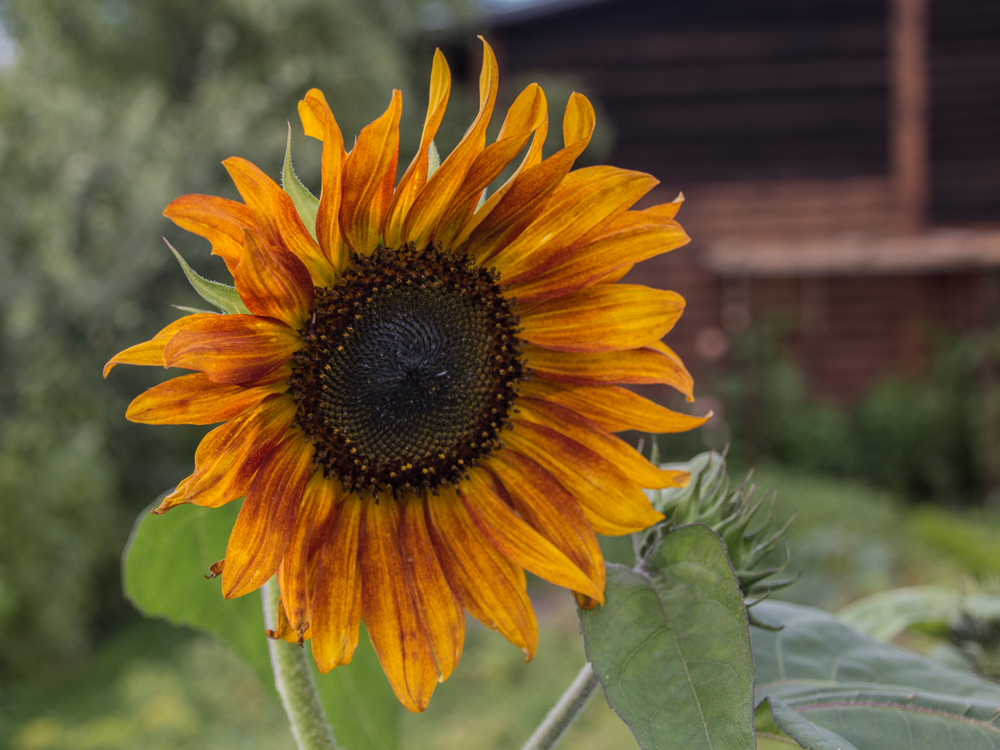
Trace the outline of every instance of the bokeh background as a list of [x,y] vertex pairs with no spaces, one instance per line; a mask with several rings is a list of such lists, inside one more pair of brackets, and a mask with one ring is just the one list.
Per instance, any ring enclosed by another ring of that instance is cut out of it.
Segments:
[[[191,191],[238,197],[219,162],[232,154],[248,158],[278,178],[290,120],[297,171],[307,185],[318,186],[319,146],[301,135],[295,105],[310,86],[323,89],[346,135],[382,113],[392,87],[404,90],[401,166],[417,149],[433,48],[443,48],[456,84],[438,143],[443,153],[459,140],[473,113],[482,32],[498,51],[504,106],[532,79],[544,85],[555,124],[571,90],[584,91],[598,108],[598,131],[582,163],[608,163],[653,173],[662,181],[647,203],[688,198],[678,218],[694,239],[691,245],[635,269],[632,280],[677,290],[688,300],[687,313],[668,339],[696,375],[695,404],[663,389],[646,393],[675,408],[716,415],[701,431],[661,439],[661,452],[669,461],[728,446],[730,470],[738,480],[753,466],[759,487],[779,489],[777,516],[799,515],[790,532],[793,565],[804,577],[780,596],[834,610],[864,594],[919,582],[996,591],[1000,559],[1000,9],[989,0],[450,0],[3,0],[0,4],[0,745],[20,750],[292,747],[284,719],[245,666],[209,637],[140,618],[120,594],[120,555],[137,514],[185,475],[202,428],[155,428],[127,423],[123,411],[133,396],[166,376],[142,368],[118,368],[105,383],[100,368],[112,354],[155,333],[196,299],[159,236],[166,236],[206,277],[226,279],[204,240],[177,231],[160,213],[172,198]],[[543,639],[537,660],[524,667],[517,649],[473,624],[462,664],[422,717],[403,717],[402,747],[508,747],[520,745],[578,669],[583,658],[570,595],[534,581]],[[597,699],[565,745],[582,748],[635,748],[627,731]],[[609,556],[624,560],[628,545],[609,545]]]

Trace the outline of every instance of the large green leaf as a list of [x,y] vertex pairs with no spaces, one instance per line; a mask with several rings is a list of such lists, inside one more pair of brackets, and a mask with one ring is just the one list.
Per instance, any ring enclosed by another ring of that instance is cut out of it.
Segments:
[[888,644],[879,643],[821,610],[778,602],[763,602],[754,608],[758,619],[781,630],[751,629],[757,674],[756,702],[769,701],[772,717],[777,726],[804,746],[818,750],[848,750],[852,745],[860,750],[959,750],[1000,750],[1000,686]]
[[579,613],[587,652],[610,705],[629,726],[641,747],[650,750],[685,749],[738,750],[755,747],[752,712],[753,670],[746,614],[740,589],[721,539],[706,526],[696,525],[675,529],[665,534],[636,570],[609,564],[605,606]]
[[[242,503],[236,502],[214,509],[183,505],[162,516],[150,516],[148,508],[136,522],[123,559],[123,582],[126,595],[143,614],[216,634],[256,670],[263,684],[277,700],[269,658],[260,597],[254,594],[227,601],[222,597],[220,580],[205,580],[210,565],[223,557],[229,535]],[[364,630],[352,663],[322,676],[313,668],[313,675],[339,745],[350,750],[393,750],[397,747],[400,706],[382,672]]]

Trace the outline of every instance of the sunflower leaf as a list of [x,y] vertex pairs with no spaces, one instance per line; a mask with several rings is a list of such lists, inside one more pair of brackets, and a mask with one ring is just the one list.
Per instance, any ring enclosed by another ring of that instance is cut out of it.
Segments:
[[605,606],[579,612],[587,653],[611,706],[632,730],[642,750],[719,750],[749,750],[754,747],[753,700],[754,674],[746,613],[741,592],[722,540],[707,526],[693,525],[670,530],[652,547],[637,569],[608,564]]
[[226,314],[249,314],[248,310],[234,287],[206,279],[193,270],[176,249],[164,238],[166,244],[180,264],[185,275],[196,292],[207,302]]
[[[266,690],[278,701],[270,664],[260,597],[252,594],[228,601],[222,597],[220,580],[205,580],[211,564],[224,557],[227,541],[242,504],[237,501],[213,510],[184,504],[159,517],[148,512],[160,503],[155,503],[139,516],[123,556],[123,586],[126,597],[146,616],[162,618],[175,625],[190,627],[217,635],[256,672]],[[352,662],[321,676],[313,665],[313,676],[339,746],[348,750],[395,750],[398,746],[398,722],[401,708],[384,676],[363,628]]]
[[304,185],[299,179],[294,171],[291,156],[291,127],[289,123],[288,135],[285,158],[282,173],[282,188],[291,199],[300,218],[314,240],[317,239],[315,230],[316,220],[318,212],[319,200]]

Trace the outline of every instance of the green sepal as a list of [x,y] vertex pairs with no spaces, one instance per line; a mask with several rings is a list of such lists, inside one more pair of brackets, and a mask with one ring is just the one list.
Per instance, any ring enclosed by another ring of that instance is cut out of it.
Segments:
[[436,144],[433,139],[428,149],[428,162],[427,179],[429,180],[436,171],[440,167],[441,161],[440,155],[436,146]]
[[289,123],[288,135],[285,158],[282,173],[282,188],[291,199],[301,220],[314,240],[317,240],[315,228],[319,204],[319,200],[307,189],[294,172],[291,157],[291,127]]
[[207,302],[225,314],[250,314],[234,287],[206,279],[195,272],[174,247],[164,238],[166,244],[180,264],[185,275],[196,292]]

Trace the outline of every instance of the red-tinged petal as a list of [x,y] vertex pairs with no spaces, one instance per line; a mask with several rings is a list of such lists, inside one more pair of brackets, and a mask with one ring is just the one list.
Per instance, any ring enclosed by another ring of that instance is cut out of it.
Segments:
[[212,320],[222,317],[213,313],[199,313],[183,317],[171,323],[155,335],[153,339],[130,347],[114,356],[104,367],[103,374],[105,378],[114,367],[119,364],[128,364],[146,366],[164,366],[163,352],[168,342],[180,331],[192,325],[207,320]]
[[423,628],[430,640],[442,681],[447,679],[457,664],[463,648],[465,629],[465,618],[462,606],[451,589],[444,574],[426,524],[423,499],[411,497],[404,506],[401,524],[402,552],[415,606]]
[[201,441],[195,455],[195,470],[186,483],[184,498],[186,502],[206,507],[217,507],[245,495],[258,468],[286,433],[295,415],[295,403],[290,396],[282,394],[266,397],[260,406],[233,419],[208,433]]
[[[473,469],[458,493],[469,515],[486,539],[499,551],[516,564],[550,582],[585,594],[603,602],[603,591],[569,558],[543,536],[517,516],[499,496],[496,479],[492,474],[480,469]],[[501,485],[499,491],[506,494]]]
[[469,171],[476,158],[483,150],[485,143],[485,133],[491,117],[498,87],[498,66],[491,47],[483,39],[483,63],[479,81],[480,103],[478,115],[463,138],[428,181],[406,216],[403,226],[402,241],[414,243],[418,247],[426,246],[434,231]]
[[360,600],[362,584],[358,558],[362,501],[355,493],[344,495],[335,512],[335,520],[318,562],[316,588],[313,603],[312,638],[312,650],[319,671],[324,674],[339,665],[350,662],[358,641],[360,606],[354,606]]
[[[567,132],[575,139],[567,140],[564,148],[544,161],[523,171],[514,181],[488,213],[478,211],[456,239],[456,246],[468,240],[465,251],[482,265],[509,244],[531,224],[544,208],[545,204],[570,170],[575,160],[589,143],[595,121],[593,107],[585,97],[575,92],[568,100],[563,132]],[[571,119],[575,126],[567,131],[566,124]]]
[[438,496],[429,498],[426,507],[428,525],[443,569],[451,587],[470,614],[486,626],[498,631],[525,653],[527,660],[533,657],[537,647],[537,625],[531,604],[526,595],[523,571],[500,554],[483,536],[471,519],[453,490],[446,488],[440,491]]
[[622,213],[659,182],[648,174],[604,166],[596,166],[570,172],[555,191],[542,212],[524,231],[492,259],[491,264],[497,268],[505,282],[513,284],[531,279],[552,268],[573,255],[577,249],[574,245],[600,229]]
[[179,226],[210,241],[212,245],[212,253],[221,257],[232,274],[242,258],[243,249],[242,244],[244,231],[257,229],[257,222],[253,213],[246,205],[220,197],[192,194],[179,197],[168,205],[163,214]]
[[550,402],[521,396],[517,402],[521,418],[557,430],[594,453],[604,458],[640,487],[654,489],[685,486],[690,477],[687,472],[663,470],[651,463],[630,445],[569,408]]
[[304,490],[291,542],[279,568],[279,583],[284,610],[290,627],[299,638],[304,638],[312,613],[312,601],[316,576],[315,554],[310,553],[314,546],[313,537],[323,532],[333,518],[337,499],[335,483],[323,476],[322,472],[315,472],[309,479]]
[[321,169],[322,187],[315,228],[320,247],[328,262],[337,274],[344,270],[349,260],[349,250],[341,235],[339,215],[342,195],[342,178],[343,166],[347,158],[341,131],[323,94],[317,89],[311,89],[299,104],[299,112],[306,134],[324,141]]
[[523,384],[520,389],[520,395],[547,401],[570,409],[610,432],[633,430],[650,433],[672,433],[688,431],[701,426],[712,416],[712,412],[702,417],[684,414],[667,409],[633,392],[615,385],[595,386],[576,386],[559,384],[539,377]]
[[314,297],[314,287],[308,271],[299,259],[286,250],[276,246],[265,246],[263,239],[258,232],[246,232],[244,236],[244,256],[234,273],[234,279],[237,290],[246,306],[255,315],[278,319],[296,329],[300,329],[312,308]]
[[392,196],[398,158],[399,124],[401,112],[401,93],[395,89],[390,105],[382,116],[361,130],[357,140],[344,165],[342,181],[342,197],[339,220],[343,237],[354,252],[367,255],[372,253],[378,245]]
[[532,459],[544,468],[580,502],[589,522],[597,533],[616,536],[632,533],[648,527],[663,519],[663,515],[655,511],[642,490],[611,462],[557,431],[545,426],[514,418],[512,429],[502,435],[503,445]]
[[689,242],[689,238],[681,227],[671,219],[646,211],[629,211],[617,217],[595,236],[590,237],[564,262],[540,275],[519,283],[511,283],[510,294],[518,299],[519,303],[552,299],[601,282],[618,281],[611,275],[618,271],[623,276],[634,264],[677,248]]
[[255,381],[285,364],[302,344],[302,340],[294,329],[278,320],[250,315],[218,315],[192,323],[173,336],[163,351],[163,364],[168,367],[178,367],[195,370],[203,373],[216,383],[245,384]]
[[256,590],[274,575],[293,538],[299,507],[312,467],[313,447],[301,432],[297,430],[290,433],[274,449],[259,468],[249,488],[227,546],[222,584],[223,593],[226,598],[234,598]]
[[[279,600],[275,629],[266,629],[265,633],[268,638],[283,640],[290,643],[297,643],[301,644],[307,636],[308,632],[308,626],[306,626],[302,634],[292,627],[287,614],[285,605],[283,600]],[[279,565],[279,578],[281,569]]]
[[644,346],[663,337],[675,324],[684,310],[684,299],[675,292],[652,289],[644,286],[618,284],[589,287],[565,296],[537,304],[521,316],[522,329],[518,337],[537,346],[568,352],[601,352],[622,351]]
[[360,555],[363,586],[362,593],[363,618],[375,651],[397,698],[410,712],[423,712],[438,682],[439,674],[427,634],[423,629],[411,592],[401,547],[401,505],[390,496],[383,496],[379,502],[366,502],[362,518]]
[[524,347],[524,357],[533,374],[556,382],[580,385],[601,385],[618,383],[639,384],[666,383],[689,395],[694,384],[690,375],[678,361],[660,352],[648,347],[621,352],[601,353],[566,353],[530,346]]
[[302,222],[291,199],[277,183],[249,161],[238,157],[231,157],[223,163],[248,207],[252,212],[267,244],[285,248],[296,256],[305,266],[316,285],[327,283],[331,278],[331,268],[321,252],[319,247]]
[[605,585],[605,568],[603,556],[595,534],[577,500],[550,474],[536,462],[508,448],[501,448],[484,461],[484,466],[495,474],[506,490],[516,512],[575,563],[602,593]]
[[[475,158],[462,184],[456,192],[443,216],[432,233],[430,240],[440,242],[444,248],[454,247],[456,237],[460,234],[475,211],[483,190],[494,181],[521,150],[532,135],[547,126],[547,109],[545,95],[537,84],[530,84],[517,98],[509,109],[496,142],[488,146]],[[497,196],[494,204],[500,200]]]
[[196,373],[171,379],[148,390],[133,400],[126,413],[126,418],[133,422],[149,424],[183,424],[206,425],[227,421],[258,406],[267,395],[284,392],[288,383],[278,381],[269,385],[246,388],[241,386],[214,383],[201,373]]
[[450,70],[444,57],[440,50],[435,50],[430,83],[429,101],[420,143],[417,153],[398,184],[385,224],[384,241],[387,247],[399,247],[402,243],[403,223],[419,193],[426,185],[429,166],[429,150],[444,115],[450,94],[451,79]]

